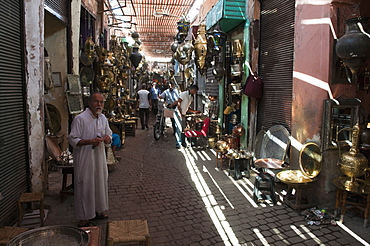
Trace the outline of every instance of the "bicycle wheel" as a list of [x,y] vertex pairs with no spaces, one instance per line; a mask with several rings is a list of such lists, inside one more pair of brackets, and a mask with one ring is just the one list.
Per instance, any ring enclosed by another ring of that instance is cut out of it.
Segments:
[[161,125],[159,122],[156,122],[154,126],[154,138],[155,140],[159,140],[162,136],[162,132]]

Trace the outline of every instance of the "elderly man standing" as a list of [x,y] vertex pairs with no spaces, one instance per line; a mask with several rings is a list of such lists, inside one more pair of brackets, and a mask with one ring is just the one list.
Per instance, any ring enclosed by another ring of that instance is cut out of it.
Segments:
[[103,213],[108,209],[108,171],[107,167],[105,147],[110,145],[112,140],[112,132],[109,127],[107,119],[102,113],[104,106],[104,97],[100,92],[92,94],[88,103],[89,107],[83,112],[75,117],[71,126],[71,131],[69,135],[69,144],[73,147],[74,169],[74,205],[77,219],[80,220],[78,226],[83,227],[92,226],[91,219],[106,219],[109,217]]

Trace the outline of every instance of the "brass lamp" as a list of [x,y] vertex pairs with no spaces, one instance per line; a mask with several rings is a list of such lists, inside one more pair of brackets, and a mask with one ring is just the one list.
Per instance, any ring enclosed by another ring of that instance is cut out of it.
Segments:
[[142,55],[140,54],[138,50],[139,50],[139,45],[136,43],[135,43],[132,48],[133,49],[130,57],[129,58],[132,63],[132,64],[135,68],[136,69],[141,61],[142,59]]
[[178,35],[178,39],[179,43],[182,43],[185,39],[188,34],[188,32],[190,27],[190,23],[184,16],[180,18],[180,19],[177,23]]
[[241,41],[238,39],[237,39],[233,41],[232,49],[233,57],[233,63],[231,66],[231,75],[236,76],[240,76],[242,73],[242,60],[244,56],[244,53],[242,47]]
[[224,45],[226,41],[227,36],[228,35],[224,32],[216,29],[209,33],[208,34],[209,38],[208,39],[209,43],[210,41],[211,43],[213,47],[212,47],[214,54],[221,53],[223,45]]
[[200,24],[198,30],[198,34],[196,39],[194,43],[195,55],[195,62],[197,67],[202,75],[204,76],[206,71],[206,64],[207,46],[206,27],[204,24]]
[[221,58],[222,48],[226,41],[227,35],[225,32],[216,29],[209,33],[208,34],[208,40],[207,40],[212,48],[212,54],[215,58],[215,65],[213,70],[212,71],[217,81],[220,82],[224,76],[226,71],[225,70],[222,63]]

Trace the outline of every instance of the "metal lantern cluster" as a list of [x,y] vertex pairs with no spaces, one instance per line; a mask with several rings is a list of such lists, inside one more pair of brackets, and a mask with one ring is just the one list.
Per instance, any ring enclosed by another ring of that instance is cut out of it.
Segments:
[[190,27],[190,23],[185,17],[181,17],[177,25],[178,32],[176,36],[174,37],[174,41],[171,45],[171,49],[174,53],[173,58],[177,60],[180,64],[185,65],[189,63],[191,59],[191,55],[194,49],[193,45],[192,44],[189,40],[185,40],[188,34]]
[[[189,41],[185,40],[188,34],[189,28],[189,23],[183,16],[178,23],[178,32],[174,38],[174,41],[171,45],[171,49],[173,53],[173,59],[178,61],[180,64],[185,65],[189,63],[192,57],[192,53],[194,50],[194,60],[200,74],[204,76],[208,68],[213,68],[212,72],[217,82],[221,82],[226,73],[226,72],[222,58],[222,52],[227,39],[227,33],[221,31],[218,27],[207,33],[205,24],[200,24],[194,39],[193,44]],[[241,40],[233,40],[228,50],[231,54],[227,57],[232,57],[231,70],[231,76],[240,76],[242,73],[242,67],[244,56]]]
[[208,34],[208,41],[211,48],[209,57],[210,59],[214,59],[214,64],[212,72],[218,82],[220,82],[224,76],[226,72],[221,58],[222,52],[222,48],[226,42],[227,34],[224,32],[216,29],[209,33]]
[[360,69],[365,63],[367,58],[370,54],[370,40],[369,35],[367,32],[367,24],[368,18],[356,17],[358,18],[352,18],[345,21],[346,27],[346,33],[338,40],[335,48],[337,53],[338,57],[342,59],[345,66],[349,68],[351,72],[353,77],[356,78],[358,73]]

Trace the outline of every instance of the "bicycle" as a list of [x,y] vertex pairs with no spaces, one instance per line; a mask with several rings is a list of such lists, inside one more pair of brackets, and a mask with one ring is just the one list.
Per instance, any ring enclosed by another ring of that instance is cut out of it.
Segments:
[[158,101],[158,111],[156,117],[156,122],[154,126],[154,139],[157,140],[164,136],[165,125],[164,108],[164,102],[160,101]]

